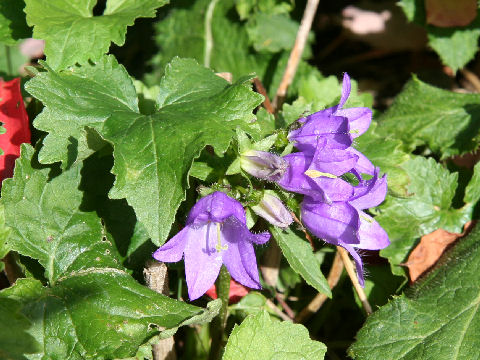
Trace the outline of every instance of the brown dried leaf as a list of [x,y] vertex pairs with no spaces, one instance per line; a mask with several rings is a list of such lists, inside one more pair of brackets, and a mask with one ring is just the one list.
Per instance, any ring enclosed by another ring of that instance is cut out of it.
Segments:
[[465,236],[473,227],[473,222],[471,221],[464,225],[464,230],[461,234],[457,233],[452,233],[442,229],[438,229],[429,234],[422,236],[420,242],[410,254],[407,261],[403,265],[408,267],[410,276],[411,283],[415,282],[420,276],[428,270],[436,263],[447,247],[461,237]]
[[427,16],[427,23],[440,27],[445,27],[466,26],[474,20],[477,14],[477,0],[458,0],[454,1],[450,0],[425,0],[425,5]]

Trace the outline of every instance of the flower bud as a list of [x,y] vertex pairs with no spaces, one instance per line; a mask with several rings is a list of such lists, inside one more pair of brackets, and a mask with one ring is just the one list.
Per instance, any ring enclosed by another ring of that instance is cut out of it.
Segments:
[[292,216],[289,211],[280,200],[275,196],[265,192],[261,201],[257,205],[250,207],[254,212],[265,219],[270,223],[278,227],[285,228],[289,226],[293,221]]
[[275,182],[280,180],[287,169],[288,163],[283,158],[272,153],[254,150],[249,150],[240,155],[240,160],[241,168],[249,174],[261,179]]

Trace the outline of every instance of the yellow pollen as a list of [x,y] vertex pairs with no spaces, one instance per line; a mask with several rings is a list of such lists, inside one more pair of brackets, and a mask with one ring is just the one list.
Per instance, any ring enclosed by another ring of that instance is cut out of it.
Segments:
[[216,252],[220,252],[223,250],[227,250],[228,248],[228,244],[226,244],[223,246],[222,247],[221,240],[221,227],[220,223],[216,223],[217,227],[217,243],[215,249],[218,251]]
[[315,170],[307,170],[306,172],[305,170],[305,175],[309,176],[311,178],[325,177],[332,178],[336,178],[338,177],[334,175],[329,173],[322,172]]

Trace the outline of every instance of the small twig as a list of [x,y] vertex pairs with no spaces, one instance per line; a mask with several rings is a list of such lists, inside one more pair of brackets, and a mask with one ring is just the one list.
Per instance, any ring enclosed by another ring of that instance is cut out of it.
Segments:
[[[312,301],[303,309],[299,312],[294,321],[298,323],[303,323],[309,319],[312,315],[316,313],[327,299],[328,297],[322,293],[318,293]],[[330,288],[333,289],[337,284],[340,278],[343,271],[343,263],[339,252],[336,252],[334,260],[328,276],[327,281]]]
[[291,320],[293,320],[295,316],[295,314],[294,312],[287,303],[286,303],[281,294],[277,293],[275,293],[275,297],[279,304],[281,305],[285,312]]
[[341,257],[344,264],[346,270],[350,278],[356,292],[368,316],[373,312],[370,304],[369,303],[365,293],[363,289],[360,285],[353,265],[349,257],[347,250],[337,245],[337,250]]
[[474,88],[475,88],[476,92],[480,92],[480,80],[476,74],[465,68],[463,69],[460,70],[460,71],[465,78],[471,83]]
[[300,225],[301,228],[304,233],[306,238],[309,242],[311,246],[313,251],[315,251],[315,248],[313,240],[309,233],[308,233],[303,225],[294,212],[291,212],[291,214],[295,222]]
[[[168,296],[169,292],[167,267],[164,263],[151,261],[147,265],[143,272],[146,283],[149,288],[157,292]],[[154,360],[176,360],[177,358],[174,339],[172,335],[172,337],[160,340],[152,346]]]
[[286,96],[287,90],[293,80],[296,71],[308,37],[318,5],[319,5],[320,0],[308,0],[297,34],[294,46],[290,54],[285,72],[273,102],[273,106],[276,111],[280,109]]
[[263,105],[267,111],[271,114],[275,113],[274,112],[274,108],[273,108],[265,88],[264,87],[261,81],[257,76],[253,80],[257,92],[264,96],[264,100]]
[[280,310],[270,299],[267,299],[266,301],[266,305],[274,311],[282,320],[287,321],[292,321],[292,318],[291,318]]

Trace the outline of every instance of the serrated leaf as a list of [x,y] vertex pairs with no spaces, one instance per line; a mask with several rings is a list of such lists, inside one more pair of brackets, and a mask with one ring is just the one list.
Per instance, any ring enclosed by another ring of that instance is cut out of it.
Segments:
[[392,273],[399,275],[405,275],[398,265],[403,262],[420,237],[440,228],[452,232],[460,233],[465,223],[472,219],[473,210],[475,203],[468,200],[475,200],[474,196],[465,198],[466,205],[459,209],[452,208],[452,202],[457,186],[458,174],[450,172],[431,158],[427,159],[418,157],[407,162],[403,167],[406,171],[410,180],[408,191],[409,195],[402,197],[389,196],[385,202],[378,209],[376,219],[389,235],[391,243],[387,248],[381,250],[380,254],[388,259],[392,266]]
[[86,63],[89,59],[95,61],[99,59],[108,51],[111,42],[120,46],[124,44],[127,27],[133,25],[135,19],[141,17],[154,17],[156,13],[155,9],[166,4],[168,0],[107,0],[105,10],[101,16],[93,16],[93,9],[97,1],[93,0],[78,0],[73,3],[67,0],[27,0],[25,9],[28,24],[34,27],[33,36],[38,39],[46,40],[45,51],[48,63],[53,69],[60,69],[76,63]]
[[20,303],[12,299],[0,297],[0,316],[3,326],[0,326],[0,358],[4,359],[19,360],[26,360],[24,354],[28,354],[35,353],[40,351],[40,345],[33,336],[27,333],[27,331],[31,325],[30,321],[25,316],[20,313]]
[[159,112],[149,116],[131,113],[122,113],[106,121],[101,135],[114,144],[115,162],[113,172],[116,176],[115,186],[110,193],[111,198],[125,198],[134,209],[139,220],[144,224],[153,240],[158,245],[163,244],[168,234],[177,209],[184,196],[185,190],[188,186],[187,175],[194,159],[207,144],[212,145],[217,153],[225,152],[234,134],[233,130],[238,126],[249,132],[248,122],[253,118],[252,110],[261,102],[261,97],[250,90],[248,84],[241,82],[231,85],[208,70],[198,65],[195,61],[175,59],[168,67],[160,85]]
[[91,135],[87,137],[86,127],[98,130],[103,126],[103,122],[115,112],[129,111],[139,113],[136,91],[131,79],[125,69],[119,65],[113,56],[105,56],[94,65],[90,64],[65,71],[56,72],[48,68],[49,72],[41,72],[27,83],[25,87],[27,91],[41,101],[45,107],[42,112],[35,118],[34,126],[38,129],[49,133],[44,140],[42,149],[39,154],[39,161],[43,163],[63,162],[67,167],[77,160],[83,160],[93,153],[97,149],[92,149]]
[[277,359],[299,360],[316,359],[322,360],[326,352],[326,346],[319,342],[310,340],[308,331],[303,325],[286,322],[272,321],[267,313],[263,311],[254,316],[251,316],[244,320],[240,326],[235,326],[230,336],[222,360]]
[[443,63],[451,68],[455,72],[459,69],[463,68],[469,61],[473,59],[479,48],[478,45],[478,40],[480,36],[480,20],[475,20],[472,24],[465,28],[443,28],[431,26],[427,26],[429,44],[437,53],[440,57]]
[[437,88],[427,84],[414,77],[397,97],[394,103],[378,121],[378,133],[383,136],[393,136],[403,141],[403,149],[407,152],[411,152],[418,146],[427,145],[433,152],[440,153],[442,159],[455,155],[463,154],[477,148],[478,142],[476,138],[479,134],[480,126],[480,94],[459,94]]
[[103,228],[100,220],[96,214],[84,212],[79,209],[83,196],[81,191],[77,190],[80,180],[80,166],[77,166],[49,181],[49,167],[41,170],[32,168],[31,161],[34,151],[32,146],[23,144],[21,152],[21,157],[17,160],[14,178],[5,180],[3,184],[1,202],[5,208],[5,224],[11,228],[11,233],[8,239],[8,246],[19,253],[38,260],[45,269],[45,277],[53,284],[61,277],[91,267],[108,267],[121,269],[116,251]]
[[409,180],[407,173],[403,168],[403,164],[411,158],[408,154],[401,150],[402,142],[392,136],[386,137],[378,135],[376,130],[377,126],[377,122],[372,122],[368,131],[361,136],[355,139],[355,148],[367,156],[374,165],[380,168],[382,173],[386,173],[388,177],[388,190],[396,194],[407,195],[407,187]]
[[310,285],[320,292],[330,297],[332,296],[331,290],[323,274],[320,269],[320,264],[314,254],[309,243],[298,236],[294,231],[289,228],[286,230],[282,230],[276,227],[271,226],[270,231],[280,247],[283,254],[292,268],[296,272]]
[[480,233],[478,227],[466,238],[460,240],[454,248],[443,256],[439,263],[428,277],[423,280],[408,293],[393,300],[372,314],[357,335],[357,341],[349,350],[349,354],[355,359],[383,359],[387,353],[390,360],[409,359],[432,359],[445,360],[474,359],[478,358],[480,315],[479,311],[480,299],[479,295],[480,281],[478,270],[480,266]]
[[[88,65],[57,73],[51,70],[36,77],[28,83],[28,91],[44,102],[47,108],[36,118],[35,126],[49,132],[39,156],[41,161],[48,162],[61,160],[70,164],[91,154],[95,149],[89,149],[89,138],[85,136],[84,128],[91,128],[114,145],[115,164],[113,170],[117,178],[109,197],[117,199],[125,198],[134,209],[138,219],[146,228],[155,243],[159,245],[164,242],[178,207],[188,186],[187,175],[193,160],[208,143],[219,153],[226,151],[237,126],[244,128],[247,132],[252,131],[249,123],[253,117],[252,110],[261,102],[261,96],[252,92],[246,78],[233,85],[192,61],[176,59],[169,65],[165,76],[161,82],[157,101],[159,111],[151,115],[142,115],[138,109],[135,89],[125,70],[117,64],[113,57],[105,57],[95,65]],[[115,79],[115,86],[110,84]]]
[[0,43],[8,45],[15,45],[19,39],[31,37],[31,30],[26,23],[25,14],[23,11],[25,4],[24,0],[2,0],[0,3]]
[[78,189],[81,177],[79,164],[50,179],[52,169],[40,167],[32,157],[34,153],[32,146],[23,144],[21,156],[16,163],[14,178],[5,180],[3,184],[1,202],[5,207],[6,222],[12,229],[8,242],[12,249],[39,261],[44,267],[49,287],[43,287],[40,282],[32,279],[17,281],[17,285],[4,291],[0,296],[14,296],[16,300],[23,303],[22,311],[32,323],[31,334],[42,344],[45,358],[71,359],[88,358],[110,358],[132,356],[138,347],[157,331],[150,324],[170,328],[180,326],[182,322],[199,313],[201,309],[163,296],[139,284],[123,270],[117,251],[97,214],[80,210],[84,194]]
[[283,13],[279,14],[257,12],[251,17],[246,27],[250,40],[256,51],[263,52],[268,52],[275,53],[284,50],[288,50],[292,49],[295,42],[296,36],[298,30],[299,24],[290,18],[288,14]]
[[69,360],[77,359],[122,358],[134,355],[140,345],[158,332],[152,325],[170,328],[177,326],[183,321],[199,313],[201,309],[166,297],[138,284],[132,277],[120,270],[105,268],[83,270],[60,280],[52,288],[42,287],[41,283],[33,279],[22,279],[17,281],[16,285],[1,292],[0,297],[12,298],[23,303],[22,312],[32,323],[29,333],[43,345],[41,354],[46,358],[53,358]]

